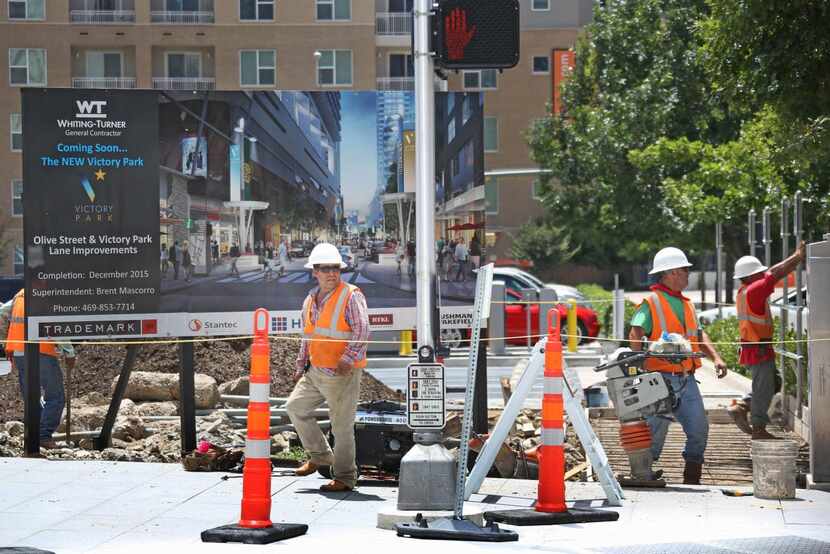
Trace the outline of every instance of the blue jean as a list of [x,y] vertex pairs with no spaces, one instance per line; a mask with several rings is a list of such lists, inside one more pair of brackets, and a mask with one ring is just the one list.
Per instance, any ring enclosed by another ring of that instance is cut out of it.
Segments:
[[[64,380],[57,358],[41,354],[39,358],[40,372],[40,385],[42,394],[40,420],[40,440],[52,439],[52,435],[59,425],[63,410],[65,405]],[[13,362],[18,371],[18,377],[22,393],[25,399],[25,356],[13,356]]]
[[[682,455],[687,462],[698,463],[702,464],[704,460],[704,452],[707,445],[709,426],[702,399],[697,382],[692,374],[684,378],[682,374],[664,374],[679,399],[679,404],[673,413],[674,419],[680,423],[686,436],[686,443]],[[659,457],[663,448],[670,423],[672,419],[664,415],[647,417],[647,422],[652,434],[652,452],[655,462]]]

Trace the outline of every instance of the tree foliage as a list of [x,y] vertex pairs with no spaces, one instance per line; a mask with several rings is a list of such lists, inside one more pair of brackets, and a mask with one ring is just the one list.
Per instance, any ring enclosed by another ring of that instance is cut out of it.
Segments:
[[830,94],[830,4],[824,0],[609,0],[596,6],[594,20],[576,47],[576,69],[561,91],[567,116],[553,116],[535,123],[528,136],[534,160],[552,172],[544,183],[544,203],[556,225],[579,230],[573,237],[582,247],[578,258],[600,265],[645,259],[656,249],[669,243],[692,250],[712,250],[712,224],[723,222],[727,246],[733,255],[744,254],[746,212],[779,205],[780,200],[800,190],[808,201],[804,217],[808,230],[826,229],[830,220],[830,135],[828,117]]
[[513,256],[518,259],[529,259],[534,262],[534,266],[544,273],[562,263],[570,261],[579,252],[580,246],[574,246],[571,234],[565,228],[546,223],[541,220],[521,226],[518,234],[514,238],[512,249]]
[[610,0],[595,7],[594,20],[576,47],[576,69],[561,91],[567,117],[550,116],[536,123],[529,136],[533,159],[553,173],[543,184],[545,207],[556,216],[557,224],[580,229],[576,238],[583,247],[579,259],[607,266],[624,260],[641,259],[668,242],[686,247],[694,241],[675,232],[680,222],[671,204],[666,202],[658,174],[631,163],[629,152],[649,146],[664,137],[694,140],[718,140],[735,135],[736,126],[720,98],[712,95],[696,49],[701,45],[694,24],[707,12],[704,0]]

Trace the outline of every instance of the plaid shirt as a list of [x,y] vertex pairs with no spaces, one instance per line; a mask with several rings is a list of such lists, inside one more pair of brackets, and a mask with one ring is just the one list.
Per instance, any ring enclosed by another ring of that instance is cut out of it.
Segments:
[[[365,341],[369,339],[369,325],[368,310],[364,294],[357,288],[351,295],[345,310],[345,320],[352,330],[351,342],[348,343],[341,359],[353,364],[358,360],[365,357],[368,346]],[[320,313],[320,309],[335,291],[331,291],[321,301],[317,302],[317,294],[320,287],[314,287],[304,302],[302,312],[303,327],[305,327],[309,304],[311,308],[311,323],[316,323]],[[303,370],[309,360],[309,341],[302,341],[296,364],[297,370]],[[335,374],[335,368],[319,368],[331,375]]]

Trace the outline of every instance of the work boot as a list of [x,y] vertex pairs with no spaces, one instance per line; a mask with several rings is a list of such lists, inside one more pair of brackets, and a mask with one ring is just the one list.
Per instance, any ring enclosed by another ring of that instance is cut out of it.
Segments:
[[312,461],[307,461],[301,466],[295,470],[295,476],[307,476],[312,474],[316,472],[318,468],[318,465],[311,462]]
[[683,484],[696,485],[701,485],[700,481],[702,472],[702,464],[694,462],[686,461],[683,476]]
[[766,426],[756,426],[752,431],[752,440],[776,440],[781,438],[773,435],[766,430]]
[[746,434],[752,434],[752,429],[748,420],[748,416],[750,409],[748,404],[741,400],[734,401],[727,409],[728,413],[737,427]]

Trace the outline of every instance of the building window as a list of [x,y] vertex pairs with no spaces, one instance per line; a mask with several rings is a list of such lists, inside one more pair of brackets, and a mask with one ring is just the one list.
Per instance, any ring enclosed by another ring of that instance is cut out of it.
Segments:
[[467,71],[463,72],[463,84],[465,89],[497,89],[497,70],[493,69],[485,69],[487,70]]
[[178,53],[168,52],[166,56],[166,78],[201,78],[201,54],[197,52],[182,52]]
[[413,7],[413,0],[389,0],[388,7],[389,5],[389,12],[394,13],[407,13],[412,11]]
[[497,152],[499,148],[498,131],[498,121],[496,117],[484,117],[484,152]]
[[550,11],[550,0],[532,0],[532,11]]
[[123,74],[122,71],[122,53],[120,52],[88,51],[86,55],[86,77],[95,78],[121,78]]
[[240,52],[241,65],[241,86],[276,86],[276,50],[244,50]]
[[455,131],[455,117],[450,115],[450,120],[448,125],[447,140],[448,145],[454,140],[456,132]]
[[317,0],[316,7],[317,21],[351,20],[351,0]]
[[8,5],[9,20],[43,20],[45,17],[45,0],[9,0]]
[[46,49],[9,48],[9,83],[13,86],[45,86],[47,81],[46,70]]
[[14,250],[14,275],[22,275],[24,272],[24,251],[22,245],[15,245]]
[[19,217],[23,215],[23,181],[19,179],[14,179],[11,186],[12,196],[12,216]]
[[414,68],[412,54],[390,54],[389,59],[389,77],[396,78],[405,78],[414,77]]
[[550,58],[547,56],[534,56],[532,61],[533,65],[532,70],[533,74],[549,74],[550,70]]
[[274,17],[274,0],[240,0],[240,19],[243,21],[273,21]]
[[488,176],[485,181],[485,213],[491,215],[498,214],[499,208],[499,195],[498,178],[494,176]]
[[318,85],[325,86],[352,86],[352,50],[321,50],[318,57],[317,66]]
[[10,116],[10,146],[12,151],[22,151],[22,115],[19,113],[12,113]]

